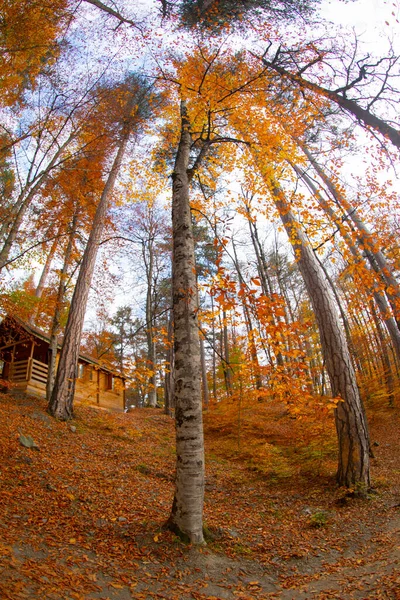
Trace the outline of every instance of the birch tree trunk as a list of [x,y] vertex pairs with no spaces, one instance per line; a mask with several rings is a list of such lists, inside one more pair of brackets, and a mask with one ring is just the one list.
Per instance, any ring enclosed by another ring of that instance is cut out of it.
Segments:
[[313,307],[318,324],[323,352],[333,396],[341,398],[335,410],[335,419],[339,448],[337,481],[340,486],[356,487],[360,493],[365,493],[370,486],[369,451],[369,432],[364,410],[357,385],[354,371],[344,333],[341,326],[329,288],[313,252],[292,213],[283,191],[276,182],[271,182],[273,196],[283,224],[289,237]]
[[[61,227],[57,236],[53,241],[48,254],[37,286],[35,290],[35,297],[39,299],[42,297],[43,291],[47,282],[48,277],[54,257],[55,253],[60,242],[59,235]],[[40,309],[40,302],[35,307],[29,319],[29,323],[33,325],[38,317]]]
[[122,161],[131,131],[131,126],[126,126],[122,134],[117,153],[102,194],[95,214],[88,242],[84,253],[71,304],[53,390],[49,405],[49,412],[55,417],[62,420],[72,419],[73,413],[73,402],[80,344],[87,302],[99,245],[104,227],[109,202]]
[[40,298],[42,297],[43,291],[46,284],[52,263],[58,246],[60,242],[59,235],[59,231],[57,237],[54,239],[47,256],[45,264],[43,269],[37,286],[35,290],[35,297]]
[[194,246],[189,198],[189,189],[190,179],[189,162],[191,143],[190,127],[185,104],[181,102],[181,135],[172,177],[173,183],[172,202],[173,252],[173,315],[174,323],[175,383],[174,387],[176,430],[176,449],[177,455],[175,493],[171,513],[167,526],[193,543],[204,543],[203,532],[204,470],[204,449],[202,415],[201,370],[200,348],[197,313],[198,309]]

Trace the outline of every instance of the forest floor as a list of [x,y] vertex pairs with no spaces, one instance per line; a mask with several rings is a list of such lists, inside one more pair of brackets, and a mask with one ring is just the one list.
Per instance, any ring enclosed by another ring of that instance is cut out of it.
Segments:
[[[400,409],[382,407],[370,413],[370,425],[376,456],[372,461],[373,492],[365,500],[334,485],[334,449],[318,452],[315,438],[301,439],[298,421],[281,411],[267,410],[246,423],[243,415],[235,433],[228,416],[210,411],[206,419],[207,471],[205,519],[211,537],[206,547],[190,547],[162,528],[169,514],[173,493],[174,451],[174,423],[159,410],[138,409],[126,414],[112,414],[78,405],[73,422],[57,422],[47,414],[44,400],[0,394],[0,599],[38,599],[45,600],[216,599],[400,599]],[[255,439],[262,443],[264,455],[260,452],[261,469],[251,448],[256,448]],[[21,442],[30,441],[29,435],[38,448],[25,447]]]

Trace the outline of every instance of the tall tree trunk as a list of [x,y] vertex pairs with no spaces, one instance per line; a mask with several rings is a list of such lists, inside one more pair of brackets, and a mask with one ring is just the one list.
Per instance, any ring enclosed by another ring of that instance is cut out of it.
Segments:
[[156,344],[154,340],[153,331],[152,326],[147,334],[148,342],[148,366],[151,371],[148,382],[149,384],[148,388],[147,401],[148,406],[155,408],[157,405],[157,383],[156,360]]
[[173,309],[174,323],[176,450],[177,454],[175,492],[171,513],[168,522],[168,526],[194,543],[203,543],[204,461],[204,447],[202,417],[201,378],[201,362],[197,312],[198,312],[194,245],[189,197],[189,188],[191,173],[189,169],[189,160],[191,145],[190,123],[188,119],[186,106],[182,100],[181,107],[181,134],[172,178],[173,182],[172,200],[173,254]]
[[202,380],[203,402],[204,409],[208,409],[209,403],[209,392],[207,374],[207,369],[205,355],[204,341],[202,337],[200,337],[200,346],[201,360]]
[[[271,298],[273,293],[272,284],[268,271],[268,267],[266,257],[258,235],[258,230],[255,222],[252,217],[249,204],[246,201],[246,211],[248,218],[248,223],[253,247],[256,255],[258,271],[260,278],[262,290],[266,297]],[[279,367],[284,367],[284,360],[280,350],[273,348],[276,355],[276,362]],[[277,327],[275,316],[271,310],[269,317],[274,328]]]
[[53,416],[62,420],[67,420],[73,417],[73,403],[81,337],[89,292],[94,270],[98,249],[100,243],[110,199],[126,148],[131,131],[131,124],[126,124],[120,140],[119,147],[94,216],[93,223],[88,242],[84,252],[71,304],[53,390],[49,405],[49,411]]
[[153,276],[154,260],[152,242],[149,238],[148,251],[148,256],[146,253],[145,243],[142,244],[142,254],[146,269],[147,286],[146,301],[146,328],[147,350],[147,357],[148,367],[151,371],[151,375],[149,376],[148,405],[153,408],[157,406],[157,385],[156,362],[156,346],[154,336],[153,319],[154,321],[153,306]]
[[[52,244],[46,258],[45,264],[42,271],[38,284],[35,290],[35,297],[39,299],[42,297],[43,291],[47,282],[48,277],[53,259],[57,248],[60,242],[59,236],[57,235]],[[40,302],[35,307],[29,320],[29,324],[34,324],[38,317],[40,309]]]
[[375,325],[380,345],[382,364],[384,372],[384,376],[388,397],[388,402],[389,406],[393,406],[394,402],[394,379],[393,374],[392,367],[384,333],[382,326],[375,309],[373,302],[371,302],[370,305],[371,311]]
[[221,340],[221,355],[223,359],[222,363],[222,367],[224,375],[226,390],[228,396],[230,397],[233,395],[232,374],[232,369],[230,361],[229,342],[227,320],[227,315],[225,310],[223,310],[222,317]]
[[58,343],[58,336],[63,305],[65,299],[66,287],[66,280],[73,250],[73,244],[76,232],[77,222],[77,209],[72,219],[71,227],[64,258],[63,266],[61,271],[55,308],[50,335],[50,340],[48,354],[48,374],[46,386],[46,398],[49,403],[50,401],[53,389],[56,372],[56,362]]
[[247,298],[245,293],[246,285],[241,270],[236,250],[236,247],[232,239],[234,255],[234,265],[237,272],[239,283],[244,293],[241,295],[241,299],[244,315],[248,338],[249,349],[252,362],[251,369],[253,374],[255,386],[258,393],[258,400],[262,400],[262,382],[260,366],[258,358],[257,349],[254,337],[254,332],[252,320]]
[[45,264],[43,269],[37,286],[35,290],[35,297],[41,298],[43,293],[44,288],[47,282],[48,277],[57,247],[60,242],[58,235],[54,240],[47,255]]
[[217,390],[217,367],[216,362],[217,357],[216,346],[216,333],[215,326],[214,303],[214,298],[212,295],[211,298],[212,324],[212,379],[213,399],[216,404],[218,399]]
[[351,355],[355,364],[358,365],[358,355],[356,349],[353,344],[352,340],[351,331],[350,325],[337,290],[334,283],[326,269],[323,263],[319,258],[317,254],[314,254],[316,260],[319,264],[321,269],[330,288],[333,296],[341,318],[345,334],[348,347]]
[[[316,187],[310,177],[299,168],[291,163],[292,167],[299,176],[304,181],[311,191],[321,207],[327,215],[337,227],[356,262],[366,269],[365,262],[358,249],[353,242],[352,238],[344,226],[342,219],[337,216],[335,212]],[[387,300],[385,295],[379,290],[379,286],[375,283],[372,290],[373,296],[377,305],[382,319],[386,327],[392,341],[393,347],[399,361],[400,359],[400,331]],[[388,273],[391,279],[386,281],[387,285],[391,285],[390,281],[394,278],[382,253],[378,252],[381,256],[379,260],[382,268],[376,269],[378,262],[373,260],[372,253],[370,252],[365,254],[376,272]],[[331,181],[326,177],[325,183],[329,183],[331,193],[336,191]],[[318,172],[321,177],[324,173],[313,159],[313,166],[321,170]],[[312,155],[302,146],[303,150],[307,153],[308,158],[312,159]],[[365,249],[365,243],[361,247]]]
[[357,486],[364,493],[370,485],[369,454],[369,432],[364,410],[357,385],[355,374],[344,334],[341,327],[330,290],[313,252],[292,213],[283,191],[275,181],[271,181],[271,187],[277,208],[294,250],[317,320],[325,362],[329,377],[333,396],[340,399],[335,410],[335,418],[339,447],[337,481],[339,485],[349,487]]
[[327,175],[308,149],[301,143],[297,140],[301,148],[309,160],[311,164],[321,179],[325,184],[336,203],[352,220],[358,231],[358,236],[357,240],[372,268],[378,275],[386,287],[385,292],[390,304],[399,329],[400,329],[400,285],[393,272],[383,253],[379,248],[379,244],[374,236],[368,229],[358,214],[356,210],[346,199],[332,180]]

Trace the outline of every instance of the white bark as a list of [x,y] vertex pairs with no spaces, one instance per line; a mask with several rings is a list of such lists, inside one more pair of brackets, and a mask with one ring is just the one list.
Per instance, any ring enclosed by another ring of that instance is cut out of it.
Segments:
[[76,232],[77,222],[77,209],[73,216],[67,246],[65,252],[63,266],[61,271],[55,309],[52,324],[50,336],[49,351],[48,374],[46,386],[46,398],[49,403],[53,391],[56,373],[56,362],[58,343],[58,337],[63,305],[65,298],[67,283],[67,276],[71,261],[74,240]]
[[204,470],[204,448],[202,418],[201,371],[200,349],[197,314],[198,310],[194,247],[189,199],[189,156],[191,144],[191,138],[185,104],[181,104],[181,135],[173,175],[172,219],[173,223],[173,307],[175,364],[174,369],[175,381],[174,386],[176,433],[176,449],[177,455],[175,493],[172,509],[168,524],[173,530],[185,536],[193,543],[204,543],[203,532]]

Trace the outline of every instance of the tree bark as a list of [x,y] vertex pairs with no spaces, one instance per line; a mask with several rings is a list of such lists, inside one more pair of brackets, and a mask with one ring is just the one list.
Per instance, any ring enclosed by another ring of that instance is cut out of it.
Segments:
[[[48,277],[53,259],[57,248],[60,242],[58,234],[53,241],[47,256],[46,261],[44,266],[37,286],[35,290],[35,297],[39,299],[42,297],[43,291],[47,282]],[[34,324],[38,317],[40,310],[40,302],[35,307],[29,321],[30,324]]]
[[53,259],[57,248],[61,240],[57,237],[53,241],[47,256],[45,264],[43,269],[37,286],[35,292],[35,297],[40,298],[42,297],[43,291],[47,281]]
[[182,100],[181,107],[181,134],[172,178],[173,182],[172,200],[173,254],[173,307],[175,363],[175,388],[176,450],[177,454],[175,491],[172,509],[167,526],[193,543],[199,544],[204,543],[203,532],[204,472],[204,447],[202,417],[201,372],[200,347],[197,315],[198,309],[194,246],[189,198],[189,189],[190,179],[189,162],[191,143],[190,127],[185,104]]
[[207,369],[205,355],[204,341],[202,337],[200,337],[200,347],[201,359],[202,381],[203,403],[204,408],[208,410],[209,404],[209,392],[207,374]]
[[[335,212],[316,187],[310,177],[298,167],[291,163],[292,167],[299,176],[304,181],[311,191],[324,211],[336,226],[347,245],[356,262],[367,268],[364,259],[344,226],[342,219],[337,216]],[[379,289],[376,283],[371,290],[375,301],[378,307],[380,314],[389,334],[398,359],[400,361],[400,331],[387,300],[385,295]],[[386,284],[396,291],[392,281],[394,277],[381,251],[374,253],[379,255],[379,262],[373,259],[372,251],[364,252],[370,264]],[[301,146],[307,157],[311,160],[314,168],[318,168],[317,172],[326,184],[329,184],[329,190],[336,195],[336,191],[333,185],[305,147]],[[358,227],[361,232],[365,226],[357,215]],[[361,245],[361,249],[365,250],[366,242]],[[398,286],[396,279],[394,279],[395,284]],[[362,239],[357,241],[361,243]]]
[[169,313],[168,322],[168,345],[166,355],[166,368],[164,378],[164,411],[169,417],[172,413],[172,409],[175,409],[174,402],[174,360],[173,337],[173,324],[172,315]]
[[232,369],[230,361],[229,343],[228,332],[227,319],[227,315],[225,310],[223,310],[222,315],[221,342],[221,347],[222,367],[223,371],[226,390],[228,397],[232,397],[233,393],[232,374]]
[[63,305],[65,299],[66,287],[66,280],[71,260],[72,253],[77,224],[77,217],[78,209],[73,216],[71,227],[64,258],[63,266],[61,271],[55,308],[50,335],[48,369],[48,374],[46,386],[46,400],[50,402],[55,380],[56,370],[56,362],[58,342],[58,336]]
[[122,134],[117,153],[95,213],[92,227],[87,245],[84,253],[71,304],[53,390],[49,405],[49,411],[55,417],[62,420],[72,419],[73,413],[73,403],[80,344],[86,308],[99,245],[104,227],[109,202],[122,161],[131,131],[131,126],[127,123]]
[[212,380],[213,400],[215,404],[218,400],[217,387],[217,367],[216,338],[215,318],[214,311],[214,298],[211,294],[210,300],[211,299],[212,324]]
[[[262,290],[266,297],[271,298],[273,292],[270,278],[268,272],[268,267],[265,255],[259,238],[256,224],[252,218],[250,211],[250,206],[246,203],[246,211],[248,218],[248,223],[253,247],[256,255],[258,271],[261,283]],[[284,360],[281,351],[278,349],[274,348],[274,353],[276,357],[276,362],[279,367],[284,367]],[[276,326],[276,320],[275,315],[271,312],[269,316],[274,329]]]
[[[257,391],[258,400],[262,401],[262,394],[261,392],[263,387],[262,382],[261,373],[256,344],[254,337],[254,332],[251,315],[245,292],[241,297],[241,299],[246,327],[247,331],[250,354],[252,362],[251,368],[254,379],[255,387]],[[243,290],[245,290],[246,286],[244,278],[242,274],[236,250],[236,247],[232,239],[234,255],[234,264],[238,277],[239,283]]]
[[364,410],[357,385],[356,378],[346,341],[329,288],[313,252],[292,213],[283,191],[276,182],[271,182],[273,196],[283,224],[289,237],[317,319],[325,362],[331,385],[333,397],[340,399],[335,410],[335,419],[339,448],[337,479],[338,484],[349,488],[356,487],[360,493],[365,493],[370,486],[369,453],[369,432]]
[[155,408],[157,405],[157,386],[156,363],[156,346],[154,337],[153,322],[154,317],[153,304],[153,281],[154,251],[153,244],[149,234],[148,247],[148,254],[146,254],[146,244],[142,241],[142,254],[146,270],[147,287],[146,298],[146,327],[147,355],[148,367],[151,371],[149,378],[148,401],[147,399],[148,406]]
[[380,350],[383,370],[384,372],[384,378],[388,396],[388,402],[389,406],[393,406],[394,402],[394,380],[390,358],[384,332],[382,326],[375,309],[373,302],[371,300],[370,306],[380,346]]

